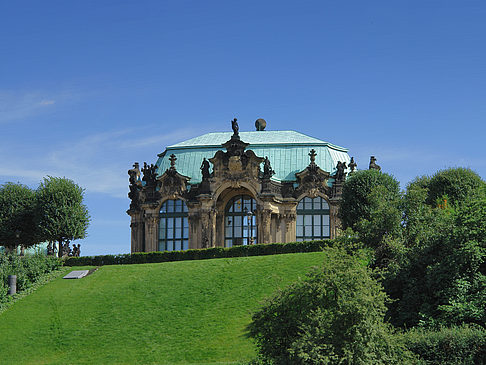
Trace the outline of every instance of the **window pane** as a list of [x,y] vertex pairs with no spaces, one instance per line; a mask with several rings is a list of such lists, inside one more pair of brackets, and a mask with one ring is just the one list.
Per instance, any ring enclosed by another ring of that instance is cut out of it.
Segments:
[[312,237],[312,226],[307,226],[303,227],[305,228],[305,236],[308,237]]
[[234,237],[242,237],[242,232],[240,227],[235,227]]
[[321,208],[321,202],[322,198],[321,197],[317,197],[313,199],[313,209],[316,210],[320,210]]
[[183,219],[183,227],[187,228],[188,226],[188,219],[189,218],[185,217]]
[[314,226],[318,225],[319,227],[321,224],[321,216],[319,215],[314,215],[313,218],[313,222]]
[[161,241],[160,243],[159,241],[158,247],[158,251],[164,251],[165,249],[165,242]]
[[329,225],[329,215],[324,215],[322,216],[323,220],[323,225]]
[[242,212],[242,203],[241,198],[238,198],[235,202],[234,209],[235,207],[234,211],[237,212]]
[[310,215],[305,215],[304,218],[304,225],[307,226],[311,226],[312,224],[312,216]]
[[167,229],[167,238],[173,238],[173,236],[174,232],[172,228],[168,228],[170,229]]
[[183,243],[183,248],[181,249],[185,250],[188,250],[188,240],[184,240]]
[[182,201],[180,200],[176,200],[175,203],[175,212],[182,212]]
[[232,237],[232,227],[226,227],[226,230],[225,237]]
[[329,209],[329,206],[326,200],[324,199],[322,199],[322,209],[327,210]]
[[181,241],[175,241],[175,251],[180,251],[181,249]]
[[235,216],[233,217],[234,221],[234,225],[240,227],[238,226],[242,226],[242,218],[244,217],[240,216]]
[[173,251],[173,241],[167,241],[166,246],[166,250],[169,251]]
[[303,225],[303,215],[297,215],[297,225]]
[[225,247],[232,247],[232,241],[231,239],[227,239],[225,242]]
[[323,229],[323,236],[325,237],[329,237],[330,235],[330,231],[329,226],[324,226]]
[[182,227],[182,218],[175,218],[175,226],[178,230],[179,229]]
[[166,213],[167,211],[167,202],[164,202],[161,207],[160,213]]
[[188,238],[189,236],[189,230],[188,228],[184,228],[183,231],[183,238]]
[[297,230],[296,235],[299,236],[303,236],[303,226],[297,226]]
[[178,239],[182,238],[182,232],[180,228],[179,228],[174,231],[175,233],[175,238]]
[[170,212],[174,212],[174,200],[168,200],[167,203],[167,212],[172,213]]
[[297,206],[298,211],[299,210],[303,210],[304,208],[303,200],[304,199],[300,200]]
[[182,202],[183,212],[187,212],[188,211],[187,206],[183,200]]
[[314,237],[320,237],[321,235],[321,226],[319,225],[315,225],[314,228]]

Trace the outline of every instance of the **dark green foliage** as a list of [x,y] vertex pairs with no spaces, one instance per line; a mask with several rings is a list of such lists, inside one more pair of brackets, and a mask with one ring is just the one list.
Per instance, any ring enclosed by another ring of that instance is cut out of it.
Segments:
[[261,356],[277,364],[390,364],[409,363],[410,357],[408,353],[394,338],[388,325],[383,322],[386,296],[378,282],[371,277],[371,272],[362,260],[351,256],[341,249],[330,248],[325,250],[326,258],[322,266],[315,269],[304,279],[279,292],[265,303],[262,309],[255,313],[248,333],[256,340]]
[[[380,249],[381,244],[384,239],[400,235],[401,228],[402,212],[400,208],[401,202],[401,197],[398,181],[392,176],[376,170],[362,170],[352,174],[343,186],[342,199],[339,213],[342,220],[344,229],[351,228],[358,234],[360,241],[369,247]],[[383,260],[387,259],[383,256]]]
[[8,289],[8,275],[17,275],[17,292],[21,292],[29,287],[41,277],[46,274],[61,267],[61,262],[58,258],[47,256],[40,254],[23,256],[23,257],[13,254],[0,254],[0,308],[8,299],[7,295]]
[[385,200],[395,201],[395,199],[400,197],[399,183],[394,177],[376,170],[361,170],[352,174],[346,181],[343,187],[340,214],[342,220],[343,228],[350,228],[354,229],[356,225],[363,219],[370,220],[374,208],[373,203],[378,196],[378,191],[373,194],[373,189],[381,185],[385,189],[381,191],[381,197]]
[[35,192],[26,186],[21,184],[7,183],[0,187],[0,246],[4,246],[12,249],[20,245],[28,247],[38,243],[38,232],[34,223],[34,216],[36,204],[35,197]]
[[[58,242],[61,248],[64,242],[83,238],[85,237],[90,218],[86,207],[83,203],[83,198],[84,190],[72,181],[65,178],[47,177],[40,185],[36,193],[38,206],[36,220],[40,230],[43,240],[53,242]],[[59,250],[59,256],[62,256],[62,250]]]
[[[419,324],[432,326],[438,324],[448,325],[466,323],[476,323],[486,327],[486,188],[478,189],[463,201],[456,201],[455,208],[447,207],[433,208],[424,204],[420,217],[411,210],[407,216],[406,237],[409,241],[406,253],[399,258],[397,266],[389,268],[384,284],[389,295],[396,300],[390,307],[389,315],[392,322],[397,325],[411,327]],[[413,186],[406,196],[423,189]],[[423,194],[417,194],[421,196],[417,201],[423,198]]]
[[455,204],[465,200],[469,196],[478,191],[481,186],[485,184],[482,180],[480,176],[470,169],[466,168],[449,168],[438,172],[431,178],[427,185],[428,191],[427,204],[434,205],[445,196],[449,200],[449,204]]
[[318,241],[309,241],[290,243],[283,243],[263,244],[244,246],[236,246],[229,248],[218,247],[205,249],[197,249],[182,251],[171,251],[110,255],[72,257],[68,257],[64,262],[64,266],[83,266],[90,265],[95,266],[152,263],[191,260],[198,260],[218,258],[243,257],[306,252],[319,252],[325,247],[330,246],[341,240],[320,240]]
[[407,332],[403,335],[403,339],[407,348],[420,357],[421,361],[420,364],[427,365],[473,365],[486,364],[486,330],[478,326],[462,325],[462,326],[447,328],[444,327],[437,330],[413,329]]

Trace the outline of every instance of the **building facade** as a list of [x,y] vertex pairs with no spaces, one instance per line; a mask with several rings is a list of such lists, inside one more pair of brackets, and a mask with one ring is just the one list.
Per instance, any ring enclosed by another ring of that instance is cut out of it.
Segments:
[[340,227],[338,208],[342,186],[349,168],[353,171],[356,166],[349,156],[346,149],[294,131],[265,131],[265,121],[260,119],[255,122],[257,130],[252,132],[240,132],[236,119],[232,123],[233,132],[210,133],[167,147],[154,166],[145,163],[142,169],[137,162],[128,172],[131,204],[127,212],[131,218],[131,252],[141,252],[194,249],[219,246],[224,247],[261,243],[284,242],[331,238],[338,234]]

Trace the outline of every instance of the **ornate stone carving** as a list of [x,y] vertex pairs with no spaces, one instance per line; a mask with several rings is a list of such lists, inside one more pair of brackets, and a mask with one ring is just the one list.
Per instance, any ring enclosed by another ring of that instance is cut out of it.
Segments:
[[381,168],[377,163],[376,165],[377,158],[376,160],[375,156],[371,156],[370,159],[369,168],[370,170],[373,169],[380,171],[381,169]]
[[171,165],[158,179],[160,183],[159,193],[171,199],[176,199],[183,196],[187,191],[187,185],[190,178],[182,175],[178,173],[175,166],[175,162],[177,159],[173,153],[170,157],[170,161]]
[[354,157],[351,157],[351,160],[348,166],[350,169],[350,173],[353,173],[355,170],[357,166],[357,164],[354,159]]
[[346,167],[346,163],[344,162],[338,161],[336,168],[337,170],[334,176],[333,176],[337,182],[343,182],[345,179],[347,174],[345,171]]
[[245,150],[249,143],[242,142],[238,137],[237,139],[234,134],[230,140],[221,145],[228,151],[224,152],[220,150],[215,153],[214,157],[208,160],[213,164],[213,178],[220,181],[228,181],[236,187],[240,186],[241,182],[258,179],[260,171],[260,165],[264,160],[262,157],[257,157],[252,150]]
[[327,184],[327,182],[330,177],[329,173],[319,168],[319,167],[315,162],[316,153],[314,149],[312,149],[309,154],[310,158],[310,163],[307,168],[300,172],[295,174],[297,178],[298,182],[298,186],[295,190],[294,196],[297,197],[304,193],[308,196],[313,198],[317,196],[321,193],[328,195],[330,191],[330,189]]
[[130,210],[136,210],[140,209],[141,198],[140,197],[140,192],[142,188],[142,183],[140,180],[140,174],[139,163],[135,162],[132,169],[128,169],[129,181],[129,190],[128,196],[131,200],[130,206]]
[[142,181],[146,182],[146,186],[155,186],[156,184],[156,172],[157,166],[153,164],[149,165],[145,162],[144,161],[144,166],[142,170],[143,176]]

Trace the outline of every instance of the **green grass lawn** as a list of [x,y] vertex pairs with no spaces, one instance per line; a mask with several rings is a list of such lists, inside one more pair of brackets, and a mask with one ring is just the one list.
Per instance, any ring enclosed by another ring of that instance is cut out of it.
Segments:
[[[223,364],[249,360],[255,356],[255,348],[251,340],[245,336],[245,328],[262,299],[305,274],[311,267],[319,264],[323,258],[323,253],[301,253],[281,255],[120,266],[104,266],[91,275],[80,280],[64,280],[59,278],[40,288],[32,294],[20,300],[0,315],[0,364],[165,364]],[[72,268],[64,268],[68,273]]]

